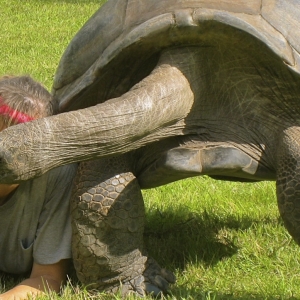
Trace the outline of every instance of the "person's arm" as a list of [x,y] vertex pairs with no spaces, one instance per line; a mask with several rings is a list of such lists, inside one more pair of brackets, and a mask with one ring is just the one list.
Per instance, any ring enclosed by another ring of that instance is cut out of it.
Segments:
[[15,287],[8,291],[0,295],[0,300],[16,300],[27,299],[29,295],[34,296],[49,291],[54,291],[59,293],[62,285],[66,278],[68,260],[62,260],[57,263],[49,265],[41,265],[34,262],[31,274],[29,278],[24,280]]

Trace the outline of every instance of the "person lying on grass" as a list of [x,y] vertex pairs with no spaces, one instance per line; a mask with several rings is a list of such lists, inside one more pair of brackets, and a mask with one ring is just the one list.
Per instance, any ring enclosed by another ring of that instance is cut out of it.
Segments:
[[[76,163],[54,169],[38,178],[18,184],[0,184],[0,271],[15,274],[30,274],[30,276],[12,289],[0,295],[0,300],[17,299],[26,299],[29,295],[33,296],[48,291],[54,291],[59,292],[66,276],[68,261],[71,257],[71,229],[69,209],[69,201],[73,179],[76,172]],[[56,105],[50,94],[40,83],[36,82],[29,76],[5,76],[0,79],[0,132],[10,126],[49,116],[56,112]],[[23,149],[19,149],[21,156]],[[15,136],[10,138],[19,139]]]

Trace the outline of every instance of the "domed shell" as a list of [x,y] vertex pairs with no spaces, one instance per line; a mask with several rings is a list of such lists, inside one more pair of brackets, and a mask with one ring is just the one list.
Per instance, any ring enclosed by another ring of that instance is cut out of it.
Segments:
[[163,48],[190,45],[208,46],[226,43],[242,48],[242,35],[250,35],[265,45],[281,58],[283,62],[296,72],[300,74],[300,40],[298,30],[300,26],[300,2],[296,0],[158,0],[108,0],[91,18],[74,37],[63,55],[57,70],[53,86],[53,92],[60,102],[60,108],[62,112],[97,104],[121,95],[150,72],[156,64],[159,53]]

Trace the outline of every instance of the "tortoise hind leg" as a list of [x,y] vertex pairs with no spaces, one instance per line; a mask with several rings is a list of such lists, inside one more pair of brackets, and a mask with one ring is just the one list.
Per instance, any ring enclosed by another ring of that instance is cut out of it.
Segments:
[[206,143],[201,141],[197,143],[193,143],[192,148],[188,145],[174,146],[168,149],[164,149],[160,153],[158,148],[150,148],[151,153],[157,153],[156,155],[147,166],[139,172],[138,177],[139,184],[143,188],[150,188],[165,184],[193,176],[208,175],[216,179],[240,181],[256,181],[268,179],[275,179],[274,172],[263,165],[246,153],[235,146],[224,143]]
[[278,204],[279,210],[285,226],[296,242],[300,245],[300,137],[299,128],[291,127],[285,131],[278,153],[277,172],[277,180],[276,184]]
[[169,282],[174,282],[174,276],[161,268],[155,261],[147,257],[143,245],[144,215],[144,205],[140,188],[135,177],[129,170],[121,156],[110,159],[81,163],[75,183],[76,188],[71,206],[72,212],[73,240],[72,244],[74,264],[79,280],[89,288],[103,291],[116,292],[120,287],[123,295],[134,292],[142,296],[146,293],[153,293],[157,294],[168,289]]

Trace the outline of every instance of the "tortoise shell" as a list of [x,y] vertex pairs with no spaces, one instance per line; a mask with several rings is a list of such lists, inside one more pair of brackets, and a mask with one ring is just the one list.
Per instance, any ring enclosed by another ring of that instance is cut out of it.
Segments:
[[[284,63],[296,72],[300,74],[300,43],[297,30],[300,26],[300,3],[296,0],[165,0],[109,0],[98,10],[76,35],[67,48],[58,66],[53,86],[53,93],[59,99],[61,112],[82,108],[100,103],[112,98],[120,96],[143,78],[149,74],[156,64],[160,51],[168,47],[196,46],[207,47],[216,47],[221,44],[229,47],[238,48],[242,51],[255,51],[255,47],[265,46],[282,59]],[[250,36],[259,42],[249,48],[249,43],[245,36]]]

